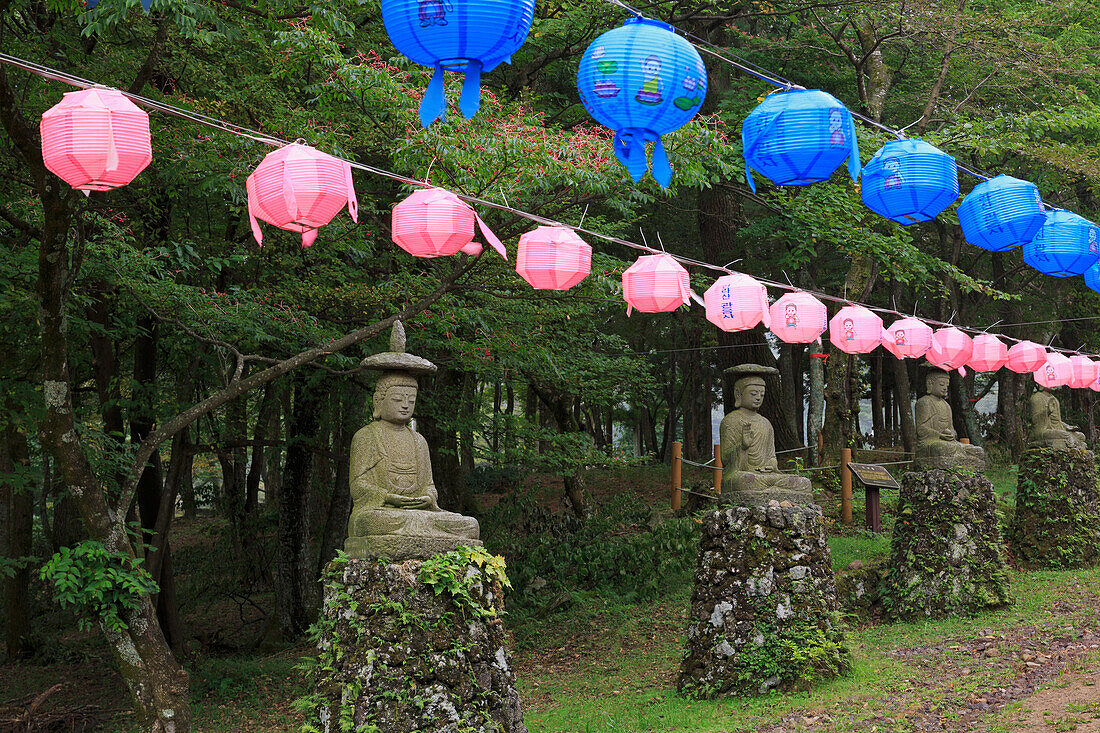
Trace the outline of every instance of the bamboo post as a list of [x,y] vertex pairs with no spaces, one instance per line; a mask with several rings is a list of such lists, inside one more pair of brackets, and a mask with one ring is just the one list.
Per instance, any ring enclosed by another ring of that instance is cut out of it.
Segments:
[[681,507],[681,454],[682,444],[676,441],[671,444],[671,470],[672,474],[671,501],[671,510],[679,510]]
[[845,524],[851,524],[853,520],[852,497],[852,476],[848,465],[851,461],[852,456],[852,452],[850,448],[842,448],[841,453],[840,473],[841,485],[842,521]]
[[714,460],[713,479],[714,490],[717,495],[721,493],[722,474],[721,448],[720,444],[715,444],[713,447]]

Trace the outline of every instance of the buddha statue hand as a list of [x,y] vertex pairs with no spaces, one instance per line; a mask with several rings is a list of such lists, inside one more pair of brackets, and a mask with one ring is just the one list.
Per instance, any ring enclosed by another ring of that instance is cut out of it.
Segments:
[[386,496],[385,504],[400,509],[416,509],[434,511],[439,511],[439,507],[431,496],[411,497],[392,494]]

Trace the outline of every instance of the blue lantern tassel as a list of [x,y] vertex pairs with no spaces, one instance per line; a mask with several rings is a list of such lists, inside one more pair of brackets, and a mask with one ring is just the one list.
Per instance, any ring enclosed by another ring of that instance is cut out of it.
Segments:
[[475,59],[471,59],[467,66],[459,104],[460,109],[467,120],[472,119],[480,107],[480,80],[482,68],[482,61]]
[[640,135],[632,133],[616,133],[613,145],[617,159],[626,167],[632,178],[636,182],[640,181],[648,168],[643,140]]
[[441,66],[437,63],[432,77],[426,89],[419,111],[419,115],[422,127],[426,128],[437,119],[445,118],[446,103],[444,93],[444,72]]
[[658,136],[654,146],[651,171],[654,178],[663,188],[668,188],[671,182],[672,170],[667,155],[660,137]]

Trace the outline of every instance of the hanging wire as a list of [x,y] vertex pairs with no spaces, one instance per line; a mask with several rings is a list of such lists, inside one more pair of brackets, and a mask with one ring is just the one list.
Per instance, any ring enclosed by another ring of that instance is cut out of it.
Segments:
[[[275,147],[286,146],[289,141],[219,119],[139,95],[115,89],[120,93],[135,102],[169,115]],[[469,203],[506,212],[542,225],[568,228],[600,240],[652,254],[659,254],[660,250],[619,237],[565,223],[479,197],[455,192],[455,196]],[[5,53],[0,52],[0,61],[42,77],[82,88],[110,88],[92,81]],[[896,310],[861,303],[810,289],[797,287],[757,276],[758,281],[784,291],[805,292],[827,301],[845,304],[858,304],[876,312],[901,317],[907,317]],[[431,183],[338,156],[332,156],[356,169],[408,185],[429,188]],[[681,255],[669,254],[683,264],[722,273],[731,273],[728,268]],[[1024,340],[974,327],[960,327],[964,330],[980,334],[995,335],[1008,341],[1017,342]],[[922,317],[923,322],[947,328],[951,324]],[[618,0],[604,0],[640,15],[636,11]],[[1051,347],[1052,351],[1070,354],[1080,353],[1069,349]]]

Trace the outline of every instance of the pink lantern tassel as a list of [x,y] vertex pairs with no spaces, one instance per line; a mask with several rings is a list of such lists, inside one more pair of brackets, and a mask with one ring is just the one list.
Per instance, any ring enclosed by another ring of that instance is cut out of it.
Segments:
[[480,230],[486,241],[506,262],[508,259],[505,247],[479,216],[475,214],[475,218]]
[[358,223],[358,212],[359,208],[353,182],[352,172],[350,164],[345,162],[345,181],[348,199],[348,204],[347,209],[354,223]]

